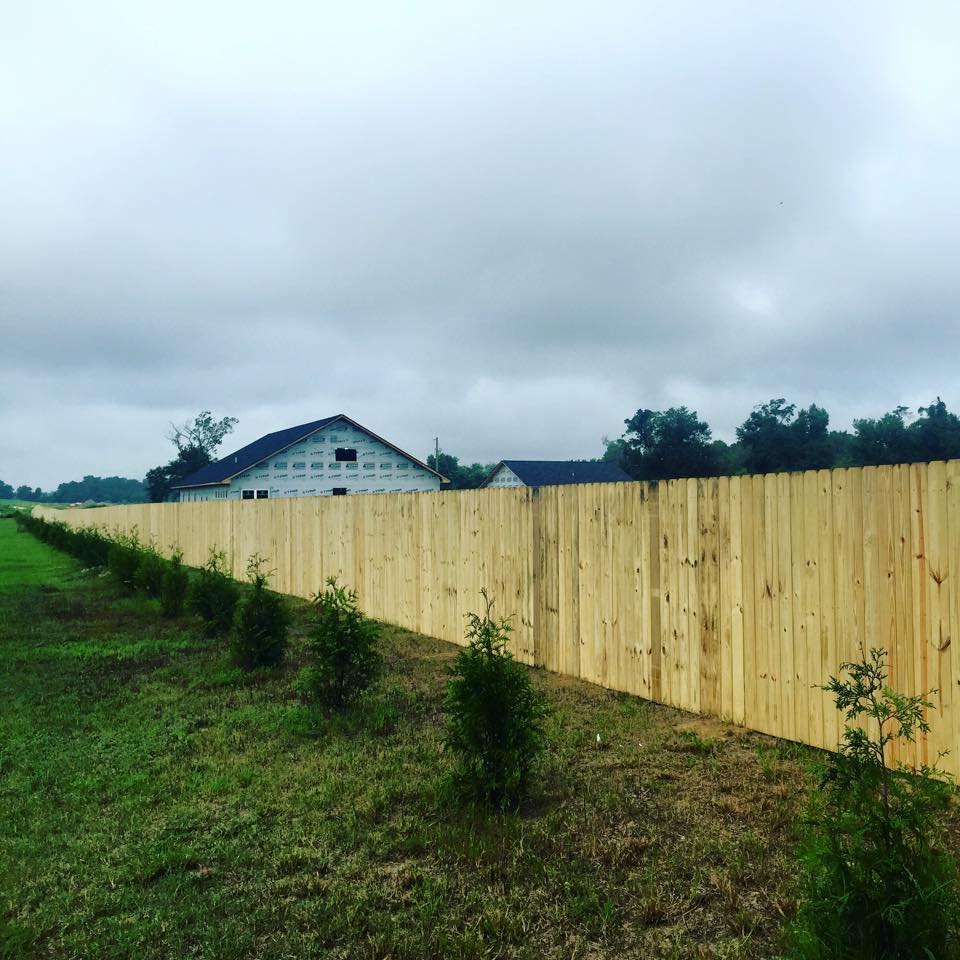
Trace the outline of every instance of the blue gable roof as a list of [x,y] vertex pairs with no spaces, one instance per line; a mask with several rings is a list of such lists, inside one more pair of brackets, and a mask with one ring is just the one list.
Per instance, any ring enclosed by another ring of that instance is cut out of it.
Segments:
[[204,467],[181,480],[174,488],[178,488],[220,483],[225,482],[268,457],[338,419],[339,415],[288,428],[268,434],[240,449]]
[[446,478],[426,464],[375,434],[343,413],[271,433],[205,467],[182,479],[173,489],[224,483],[253,466],[305,438],[317,430],[334,422],[342,420],[372,437],[446,482]]
[[607,482],[627,482],[632,479],[616,464],[607,462],[579,461],[552,461],[502,460],[484,482],[485,487],[502,464],[506,466],[527,486],[534,487],[553,485]]

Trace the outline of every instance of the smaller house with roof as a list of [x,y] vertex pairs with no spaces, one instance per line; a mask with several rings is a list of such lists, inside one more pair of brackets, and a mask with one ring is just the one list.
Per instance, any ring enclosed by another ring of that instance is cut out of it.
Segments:
[[599,461],[556,461],[504,460],[499,462],[480,486],[493,488],[512,487],[525,487],[536,488],[555,485],[620,482],[630,482],[630,476],[614,463]]
[[344,415],[340,414],[271,433],[184,478],[174,487],[182,501],[232,500],[256,500],[280,497],[292,497],[439,491],[446,478],[426,464]]

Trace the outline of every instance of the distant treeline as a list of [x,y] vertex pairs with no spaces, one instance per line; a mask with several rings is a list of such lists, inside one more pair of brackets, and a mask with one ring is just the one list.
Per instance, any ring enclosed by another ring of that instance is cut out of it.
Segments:
[[0,499],[17,499],[27,501],[54,503],[72,503],[89,501],[115,503],[137,503],[146,501],[146,491],[143,483],[138,480],[114,476],[105,478],[88,475],[81,480],[62,483],[53,491],[44,491],[40,488],[31,488],[25,485],[14,488],[11,484],[0,481]]
[[685,406],[659,411],[641,409],[624,422],[627,428],[619,439],[604,441],[606,449],[602,459],[618,463],[633,478],[642,480],[731,475],[918,462],[960,458],[960,419],[939,399],[914,411],[902,405],[878,418],[855,419],[852,431],[830,430],[828,411],[814,404],[802,409],[780,397],[758,406],[736,430],[736,441],[731,444],[713,438],[710,426]]

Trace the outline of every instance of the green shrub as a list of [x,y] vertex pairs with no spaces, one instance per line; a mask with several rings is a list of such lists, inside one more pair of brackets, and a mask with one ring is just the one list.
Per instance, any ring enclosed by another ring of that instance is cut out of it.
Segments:
[[809,831],[799,850],[806,890],[793,928],[795,956],[805,958],[860,958],[873,960],[940,959],[958,956],[958,909],[956,864],[945,848],[941,817],[950,804],[951,785],[937,778],[936,768],[924,764],[915,773],[900,763],[888,764],[888,747],[896,740],[912,742],[917,732],[930,729],[923,713],[933,705],[923,696],[904,696],[886,687],[885,651],[874,649],[858,662],[841,664],[847,680],[832,679],[823,689],[833,693],[837,707],[849,721],[861,721],[862,726],[846,724],[839,751],[820,769],[819,786],[811,797],[807,820]]
[[528,670],[514,660],[506,647],[510,626],[508,619],[495,620],[492,615],[493,603],[484,589],[482,594],[486,607],[484,615],[470,613],[467,634],[469,645],[456,656],[446,694],[448,721],[445,744],[456,760],[455,780],[464,792],[472,798],[501,808],[516,805],[526,792],[533,763],[544,746],[543,724],[547,711],[546,701],[533,687]]
[[288,617],[280,596],[267,588],[268,575],[263,572],[264,558],[254,554],[248,563],[247,573],[253,589],[241,601],[237,608],[234,623],[233,655],[236,663],[245,669],[275,665],[281,661],[285,651],[287,639]]
[[183,553],[178,549],[172,553],[170,561],[165,566],[160,591],[161,612],[164,617],[171,618],[180,616],[183,611],[188,587],[188,575],[182,564]]
[[232,625],[239,593],[239,586],[226,572],[226,554],[211,548],[207,562],[194,581],[188,594],[187,608],[202,619],[204,633],[209,637],[227,634]]
[[135,585],[135,575],[141,559],[141,548],[136,526],[130,534],[117,533],[108,548],[107,561],[108,570],[117,584],[125,589],[132,590]]
[[308,696],[329,707],[340,709],[354,702],[374,683],[381,669],[382,659],[378,650],[380,627],[376,622],[364,616],[357,606],[357,593],[338,585],[336,577],[329,577],[325,590],[312,598],[318,620],[308,639],[308,649],[313,662],[301,672],[299,686]]
[[151,597],[156,598],[160,597],[166,563],[152,541],[140,551],[138,563],[133,577],[135,587]]

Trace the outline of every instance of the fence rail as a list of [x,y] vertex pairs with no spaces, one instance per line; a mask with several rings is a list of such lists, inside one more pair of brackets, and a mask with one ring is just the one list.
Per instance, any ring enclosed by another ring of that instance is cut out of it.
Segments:
[[954,668],[952,639],[960,634],[960,461],[737,477],[521,489],[123,506],[62,511],[37,508],[46,518],[128,531],[136,526],[142,539],[154,538],[166,553],[174,543],[183,550],[187,564],[202,565],[210,548],[226,550],[237,577],[255,551],[269,557],[276,590],[308,597],[332,574],[357,589],[367,614],[428,635],[462,644],[465,613],[478,607],[480,587],[489,588],[501,613],[514,615],[513,652],[522,661],[702,714],[716,716],[774,735],[832,749],[838,741],[838,713],[819,687],[863,646],[888,650],[891,687],[910,694],[936,687],[930,732],[899,758],[910,764],[933,761],[948,749],[942,768],[960,775],[960,710],[953,709],[960,667]]

